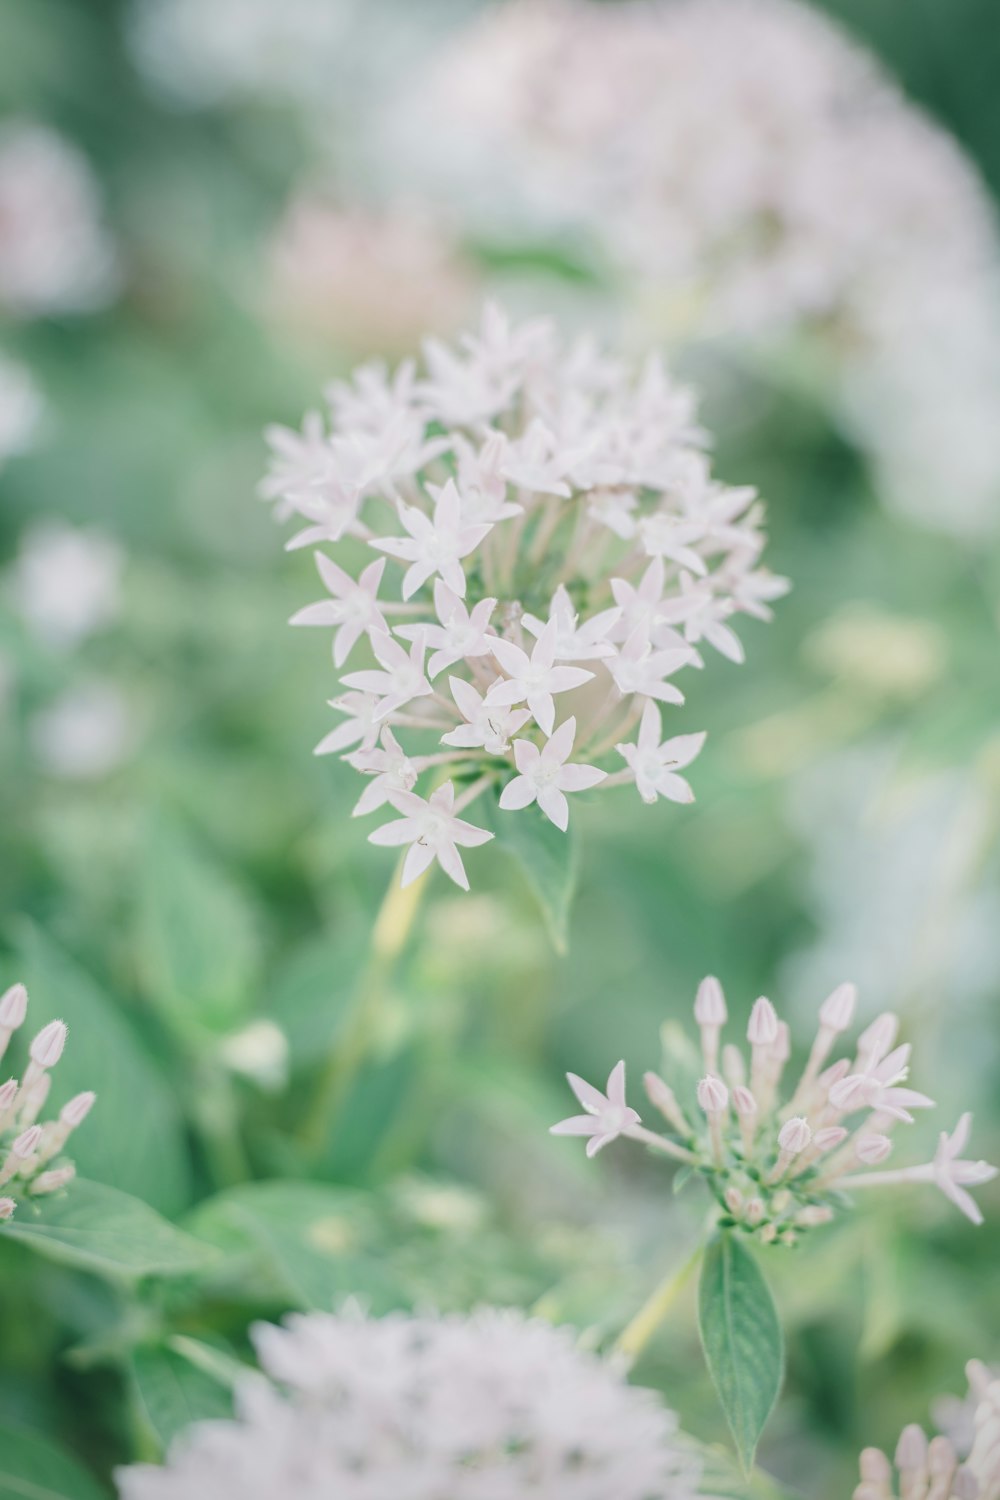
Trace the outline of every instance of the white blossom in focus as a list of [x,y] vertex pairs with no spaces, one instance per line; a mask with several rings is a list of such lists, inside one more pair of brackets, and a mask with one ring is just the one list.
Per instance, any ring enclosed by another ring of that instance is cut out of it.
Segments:
[[713,479],[691,395],[654,356],[632,370],[585,339],[565,348],[548,319],[513,324],[497,305],[488,305],[477,328],[454,343],[427,339],[422,362],[370,363],[326,388],[329,415],[308,414],[301,430],[269,428],[272,468],[259,490],[280,518],[300,525],[288,546],[312,548],[330,599],[305,606],[292,623],[331,629],[340,689],[329,702],[345,718],[317,745],[317,754],[339,753],[372,781],[356,807],[361,814],[389,804],[409,817],[371,833],[372,843],[410,843],[408,879],[438,858],[452,877],[466,884],[454,837],[441,840],[440,813],[490,796],[508,814],[568,825],[566,793],[636,781],[644,799],[690,800],[690,788],[671,768],[688,764],[702,743],[697,734],[662,740],[662,720],[648,713],[650,703],[683,704],[683,692],[671,680],[683,667],[704,665],[693,641],[707,640],[736,661],[743,653],[729,622],[741,612],[761,618],[789,584],[762,569],[762,509],[752,489],[723,486]]
[[265,1378],[252,1376],[238,1391],[237,1419],[198,1424],[174,1441],[163,1468],[141,1464],[116,1472],[121,1500],[268,1500],[283,1493],[301,1500],[379,1500],[405,1495],[422,1500],[624,1500],[692,1500],[698,1489],[698,1469],[678,1438],[676,1418],[653,1393],[625,1384],[621,1368],[577,1347],[571,1332],[511,1311],[483,1308],[467,1316],[391,1314],[376,1321],[355,1312],[292,1314],[281,1327],[257,1324],[252,1333]]

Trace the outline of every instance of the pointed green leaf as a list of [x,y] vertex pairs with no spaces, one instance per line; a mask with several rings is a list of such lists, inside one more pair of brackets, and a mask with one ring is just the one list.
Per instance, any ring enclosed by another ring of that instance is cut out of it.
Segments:
[[33,1200],[21,1200],[13,1218],[0,1227],[0,1246],[4,1238],[18,1239],[46,1257],[107,1276],[131,1279],[152,1275],[168,1276],[188,1274],[205,1268],[215,1258],[213,1249],[177,1228],[142,1201],[116,1189],[79,1178],[65,1192]]
[[758,1440],[776,1402],[783,1378],[783,1341],[781,1327],[771,1293],[753,1255],[738,1237],[723,1231],[712,1241],[704,1257],[699,1288],[699,1326],[706,1360],[745,1470],[751,1471]]
[[233,1413],[232,1389],[173,1347],[157,1345],[140,1347],[134,1350],[131,1362],[132,1373],[142,1411],[164,1450],[168,1448],[175,1436],[195,1422],[231,1417]]
[[568,947],[570,913],[576,890],[579,859],[579,842],[572,820],[567,833],[557,829],[534,805],[515,813],[501,810],[496,799],[488,794],[474,810],[483,809],[480,821],[495,834],[496,845],[505,850],[519,866],[538,902],[553,945],[558,953],[564,954]]
[[68,1454],[58,1447],[48,1435],[43,1437],[18,1428],[0,1425],[0,1500],[105,1500],[105,1492],[91,1476]]

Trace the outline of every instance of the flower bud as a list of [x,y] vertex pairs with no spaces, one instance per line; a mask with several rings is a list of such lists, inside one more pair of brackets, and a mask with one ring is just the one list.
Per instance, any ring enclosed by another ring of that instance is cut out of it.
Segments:
[[11,1218],[16,1208],[16,1204],[15,1200],[9,1197],[0,1197],[0,1221],[5,1221]]
[[926,1466],[928,1447],[927,1438],[918,1424],[912,1424],[904,1428],[899,1440],[895,1455],[895,1463],[902,1475],[914,1471],[921,1472]]
[[12,1155],[21,1160],[29,1158],[37,1148],[40,1142],[42,1134],[41,1126],[33,1125],[21,1133],[13,1142],[11,1148]]
[[54,1020],[42,1029],[33,1040],[29,1050],[31,1059],[39,1068],[46,1069],[53,1067],[62,1055],[68,1033],[68,1029],[62,1021]]
[[759,1223],[764,1216],[765,1208],[763,1200],[758,1196],[754,1196],[749,1199],[746,1205],[745,1216],[746,1221],[752,1225]]
[[848,1075],[851,1065],[848,1059],[844,1058],[839,1060],[819,1074],[817,1081],[821,1088],[828,1091],[833,1085]]
[[727,1011],[722,988],[717,978],[708,976],[699,983],[694,1006],[694,1015],[696,1022],[700,1025],[723,1026],[727,1019]]
[[726,1205],[730,1212],[734,1217],[739,1217],[743,1208],[743,1195],[737,1187],[731,1185],[725,1191],[724,1198]]
[[832,1221],[833,1217],[833,1210],[827,1205],[806,1205],[798,1215],[795,1221],[802,1227],[807,1228],[818,1227]]
[[10,1078],[0,1088],[0,1118],[8,1111],[17,1097],[19,1084],[16,1078]]
[[37,1196],[55,1192],[67,1186],[75,1178],[75,1168],[71,1163],[40,1174],[32,1183],[30,1190],[33,1195]]
[[762,1243],[769,1243],[773,1242],[777,1235],[777,1231],[776,1227],[773,1223],[769,1223],[762,1228],[760,1232],[760,1239]]
[[928,1450],[928,1471],[931,1476],[942,1476],[950,1478],[956,1469],[958,1460],[954,1446],[946,1436],[938,1435],[931,1440]]
[[716,1076],[710,1074],[703,1078],[697,1086],[697,1100],[700,1107],[707,1115],[724,1111],[727,1107],[729,1095],[725,1084]]
[[767,998],[759,997],[755,1002],[751,1012],[747,1033],[748,1040],[755,1046],[771,1046],[778,1036],[778,1018],[773,1006]]
[[882,1451],[875,1448],[866,1448],[861,1452],[859,1467],[861,1480],[874,1485],[884,1485],[889,1483],[893,1476],[893,1470],[890,1461]]
[[806,1119],[802,1117],[793,1117],[784,1124],[779,1132],[778,1143],[781,1151],[795,1156],[807,1147],[812,1139],[813,1132]]
[[837,1147],[845,1141],[849,1133],[843,1126],[831,1126],[818,1130],[815,1134],[813,1140],[813,1147],[820,1153],[825,1153]]
[[835,1032],[842,1032],[849,1028],[852,1022],[857,1002],[857,990],[854,983],[841,983],[827,998],[820,1007],[819,1018],[822,1025]]
[[890,1155],[892,1148],[892,1144],[889,1138],[880,1134],[868,1134],[859,1137],[855,1145],[855,1154],[858,1160],[865,1165],[872,1166],[882,1162]]
[[867,1059],[866,1066],[884,1056],[892,1047],[898,1031],[899,1023],[898,1016],[891,1012],[885,1012],[876,1018],[861,1034],[858,1039],[858,1057]]
[[750,1117],[757,1113],[758,1106],[753,1094],[749,1089],[742,1085],[738,1085],[732,1089],[731,1096],[734,1108],[737,1114],[744,1117]]
[[9,988],[0,999],[0,1028],[10,1031],[16,1030],[24,1021],[27,1007],[27,992],[24,984],[18,983]]
[[772,1210],[778,1214],[783,1214],[789,1207],[791,1200],[791,1194],[785,1189],[773,1195],[771,1202]]
[[96,1094],[90,1090],[79,1094],[70,1099],[61,1109],[59,1119],[66,1125],[73,1129],[77,1128],[86,1118],[96,1100]]
[[840,1112],[849,1113],[864,1107],[870,1102],[872,1091],[872,1079],[866,1074],[851,1074],[835,1083],[830,1089],[828,1096],[830,1104]]

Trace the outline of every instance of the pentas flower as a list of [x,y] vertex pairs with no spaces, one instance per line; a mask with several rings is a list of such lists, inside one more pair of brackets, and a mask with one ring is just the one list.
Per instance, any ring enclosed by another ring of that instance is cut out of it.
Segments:
[[971,1443],[966,1447],[941,1434],[929,1439],[920,1425],[913,1424],[903,1429],[892,1460],[880,1449],[866,1448],[859,1457],[860,1482],[854,1492],[854,1500],[894,1500],[920,1496],[928,1500],[1000,1500],[1000,1383],[982,1363],[972,1360],[967,1367],[973,1416]]
[[490,305],[478,330],[451,346],[429,339],[422,369],[409,360],[395,372],[370,364],[327,390],[329,417],[308,414],[301,433],[272,428],[273,467],[260,490],[282,517],[304,522],[288,546],[313,548],[328,598],[299,610],[292,623],[330,629],[339,686],[329,703],[343,718],[317,746],[318,754],[339,754],[375,781],[354,809],[363,816],[391,803],[405,818],[372,833],[375,844],[412,843],[408,876],[437,860],[460,885],[467,881],[455,847],[491,837],[474,819],[443,837],[447,821],[485,795],[503,816],[546,817],[565,831],[571,811],[567,793],[634,783],[644,801],[692,799],[689,784],[677,774],[699,754],[703,734],[667,737],[656,705],[685,702],[675,678],[684,668],[705,666],[699,643],[742,661],[734,620],[742,613],[762,618],[788,584],[760,567],[763,514],[752,489],[724,487],[712,478],[691,396],[654,356],[635,371],[605,357],[587,340],[565,348],[547,319],[515,325]]
[[752,1008],[746,1032],[747,1050],[721,1041],[728,1014],[722,987],[713,976],[700,984],[693,1009],[701,1043],[696,1050],[684,1036],[665,1027],[664,1042],[677,1087],[653,1071],[643,1076],[648,1100],[669,1125],[668,1135],[648,1130],[626,1100],[624,1063],[612,1069],[607,1097],[571,1073],[570,1086],[588,1113],[553,1125],[551,1133],[588,1135],[588,1156],[620,1136],[641,1143],[691,1169],[705,1180],[722,1213],[722,1223],[768,1242],[794,1245],[803,1231],[829,1221],[854,1189],[912,1183],[933,1183],[976,1225],[983,1216],[967,1189],[995,1178],[998,1169],[983,1162],[963,1159],[972,1119],[965,1113],[953,1133],[943,1133],[933,1162],[891,1170],[877,1170],[893,1152],[893,1132],[900,1123],[914,1123],[914,1111],[932,1107],[935,1101],[907,1086],[910,1047],[896,1044],[898,1018],[889,1011],[879,1016],[858,1038],[855,1051],[831,1062],[831,1055],[852,1024],[857,997],[854,985],[842,983],[820,1006],[818,1026],[803,1069],[791,1088],[782,1087],[792,1047],[789,1030],[767,998],[760,997]]
[[699,1488],[699,1471],[678,1435],[676,1417],[649,1391],[626,1385],[622,1368],[578,1347],[572,1333],[515,1311],[482,1308],[469,1316],[393,1315],[369,1320],[350,1307],[340,1314],[292,1314],[282,1327],[258,1323],[252,1333],[264,1375],[251,1375],[237,1388],[237,1419],[198,1423],[172,1444],[164,1467],[138,1465],[117,1471],[121,1500],[260,1500],[284,1493],[302,1500],[387,1500],[404,1495],[439,1500],[597,1500],[692,1500]]
[[[92,1092],[79,1093],[64,1105],[55,1119],[36,1124],[51,1088],[51,1071],[60,1060],[67,1038],[67,1026],[57,1019],[44,1027],[30,1043],[27,1067],[21,1080],[12,1077],[0,1086],[0,1220],[9,1220],[24,1197],[38,1197],[61,1190],[74,1178],[74,1166],[62,1154],[71,1134],[84,1122],[96,1099]],[[4,1056],[14,1033],[24,1024],[29,1000],[24,985],[15,984],[0,997],[0,1060]]]

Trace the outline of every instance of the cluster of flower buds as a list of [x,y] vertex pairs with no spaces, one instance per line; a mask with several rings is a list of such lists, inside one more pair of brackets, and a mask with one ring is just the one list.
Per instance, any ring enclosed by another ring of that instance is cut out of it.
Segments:
[[[67,1036],[67,1026],[56,1019],[44,1027],[30,1044],[28,1065],[20,1082],[13,1077],[0,1086],[0,1221],[12,1218],[20,1195],[40,1196],[61,1190],[72,1180],[75,1170],[71,1161],[58,1161],[73,1131],[86,1119],[96,1099],[90,1091],[77,1094],[62,1107],[57,1118],[36,1124],[50,1091],[52,1070],[62,1055]],[[25,1022],[28,996],[23,984],[15,984],[0,997],[0,1060],[4,1055],[14,1032]]]
[[[568,793],[632,782],[645,802],[693,800],[689,783],[678,773],[702,748],[702,733],[664,739],[660,705],[684,702],[672,678],[683,666],[702,666],[701,644],[739,663],[744,651],[729,621],[739,611],[764,619],[788,583],[757,566],[764,543],[761,508],[751,487],[727,487],[712,478],[690,392],[674,382],[656,357],[634,372],[584,342],[564,349],[548,320],[513,327],[498,309],[487,306],[480,330],[454,348],[428,339],[422,373],[409,361],[392,374],[373,364],[327,389],[330,422],[312,412],[300,432],[272,427],[273,468],[260,493],[305,523],[288,546],[312,548],[329,598],[300,610],[292,623],[332,628],[337,671],[364,637],[376,662],[347,672],[331,705],[344,719],[317,747],[317,754],[339,753],[370,780],[354,811],[360,816],[387,806],[399,816],[370,835],[375,844],[409,847],[402,874],[406,884],[437,860],[456,883],[468,887],[459,847],[482,844],[494,835],[458,816],[483,792],[498,790],[500,809],[513,813],[533,804],[562,831],[568,826]],[[415,790],[422,773],[429,772],[428,796]]]
[[913,1182],[933,1182],[976,1225],[983,1217],[966,1188],[992,1180],[998,1170],[984,1162],[959,1159],[968,1138],[972,1116],[964,1114],[952,1134],[942,1133],[932,1163],[893,1170],[876,1170],[893,1151],[892,1132],[899,1123],[913,1123],[913,1111],[934,1106],[934,1100],[906,1086],[910,1044],[896,1045],[898,1018],[890,1011],[881,1015],[859,1036],[853,1058],[830,1059],[839,1038],[852,1024],[857,999],[855,987],[845,982],[832,992],[820,1007],[818,1028],[801,1075],[788,1095],[782,1093],[783,1074],[791,1053],[789,1029],[766,997],[756,999],[747,1028],[748,1051],[721,1042],[728,1011],[719,980],[709,976],[699,985],[693,1013],[700,1032],[700,1059],[683,1036],[671,1048],[682,1072],[686,1054],[700,1066],[691,1069],[686,1099],[655,1072],[644,1075],[647,1097],[672,1128],[670,1137],[648,1130],[626,1102],[624,1062],[612,1069],[606,1095],[571,1073],[570,1086],[586,1112],[551,1127],[554,1134],[588,1136],[588,1156],[621,1135],[643,1143],[703,1176],[722,1211],[724,1224],[742,1229],[766,1243],[794,1244],[803,1231],[830,1221],[845,1191]]
[[980,1361],[971,1361],[967,1367],[970,1390],[971,1418],[971,1444],[961,1444],[942,1434],[929,1440],[920,1425],[912,1424],[903,1430],[892,1462],[882,1450],[871,1448],[864,1450],[860,1459],[860,1482],[854,1492],[854,1500],[894,1500],[898,1497],[922,1497],[926,1500],[1000,1500],[1000,1383]]

